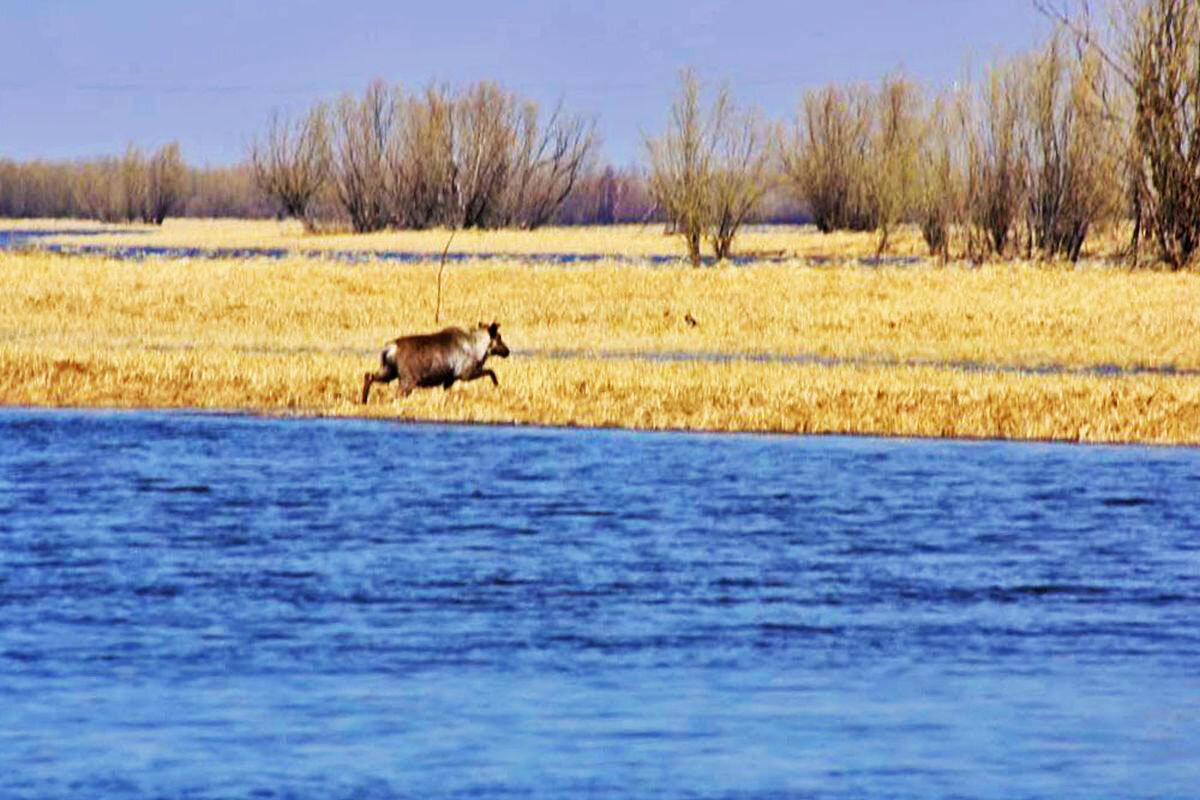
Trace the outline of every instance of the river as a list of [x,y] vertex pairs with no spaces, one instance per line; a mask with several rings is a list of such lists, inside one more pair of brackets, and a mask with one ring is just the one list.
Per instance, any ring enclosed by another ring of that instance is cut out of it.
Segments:
[[0,798],[798,797],[995,798],[1194,797],[1200,776],[1200,456],[1197,449],[590,431],[212,415],[6,409],[0,420]]

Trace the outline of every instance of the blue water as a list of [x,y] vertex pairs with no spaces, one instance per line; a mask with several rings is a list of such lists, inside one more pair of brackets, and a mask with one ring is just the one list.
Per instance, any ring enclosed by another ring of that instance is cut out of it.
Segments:
[[1197,796],[1200,778],[1200,451],[976,442],[646,434],[169,414],[0,410],[0,798],[882,797],[1061,798]]

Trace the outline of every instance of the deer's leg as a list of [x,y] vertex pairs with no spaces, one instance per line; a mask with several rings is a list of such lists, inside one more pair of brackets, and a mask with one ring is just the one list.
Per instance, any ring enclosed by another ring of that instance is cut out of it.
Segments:
[[496,375],[493,370],[489,368],[485,368],[477,365],[471,373],[461,379],[465,381],[472,381],[485,376],[491,379],[494,386],[498,386],[498,380]]
[[367,403],[370,388],[373,383],[388,383],[399,376],[395,367],[385,362],[376,372],[372,373],[369,372],[365,374],[363,385],[362,398],[363,405]]

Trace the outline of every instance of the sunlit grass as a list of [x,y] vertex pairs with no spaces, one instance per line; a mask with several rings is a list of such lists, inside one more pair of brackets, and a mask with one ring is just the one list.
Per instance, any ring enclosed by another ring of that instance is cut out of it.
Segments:
[[355,403],[364,359],[353,355],[323,352],[301,354],[249,353],[210,348],[171,351],[78,349],[68,354],[53,354],[40,347],[5,343],[0,346],[0,396],[6,404],[135,408],[183,408],[448,421],[628,428],[1039,439],[1118,442],[1195,443],[1200,440],[1200,381],[1152,376],[1105,378],[966,373],[929,368],[823,367],[740,362],[731,364],[513,357],[499,367],[500,387],[484,381],[416,393],[402,399],[384,386],[366,407]]
[[[446,268],[440,320],[462,324],[499,319],[510,345],[520,348],[711,352],[958,361],[1019,365],[1166,365],[1200,368],[1200,275],[1093,269],[1073,272],[1030,265],[990,265],[971,270],[924,267],[822,268],[769,265],[717,269],[655,268],[603,263],[579,268],[532,266],[516,262],[467,262]],[[399,265],[377,262],[351,265],[308,259],[126,261],[33,254],[5,257],[0,274],[0,336],[32,337],[66,346],[82,341],[112,344],[348,348],[373,348],[399,333],[434,328],[437,264]]]
[[[0,404],[201,408],[290,413],[593,426],[1200,443],[1200,378],[1192,376],[1087,377],[903,366],[904,362],[969,362],[980,365],[1159,366],[1200,369],[1200,274],[1027,264],[988,264],[980,268],[812,266],[777,264],[711,268],[633,266],[612,261],[571,268],[529,265],[519,259],[454,263],[446,268],[440,324],[497,320],[515,356],[495,364],[501,387],[482,381],[396,400],[391,387],[380,387],[366,408],[356,403],[363,373],[374,368],[382,342],[402,333],[434,329],[437,263],[403,265],[374,261],[351,265],[319,259],[158,260],[133,261],[25,253],[0,255]],[[902,364],[829,366],[743,361],[715,363],[547,357],[549,351],[810,355]],[[797,250],[821,236],[792,230]]]

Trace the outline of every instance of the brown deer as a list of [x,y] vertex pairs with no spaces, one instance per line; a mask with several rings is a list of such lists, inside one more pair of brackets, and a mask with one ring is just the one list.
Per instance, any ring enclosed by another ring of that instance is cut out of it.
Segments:
[[457,327],[449,327],[435,333],[403,336],[388,343],[381,353],[381,366],[376,372],[365,374],[362,392],[362,402],[366,404],[372,383],[388,383],[399,378],[398,394],[405,397],[416,387],[442,386],[448,390],[457,380],[470,381],[487,375],[497,387],[498,381],[494,370],[483,368],[488,355],[507,357],[510,351],[500,336],[497,321],[488,325],[480,322],[476,329],[469,332]]

